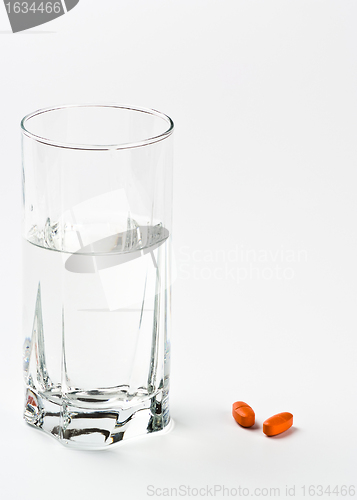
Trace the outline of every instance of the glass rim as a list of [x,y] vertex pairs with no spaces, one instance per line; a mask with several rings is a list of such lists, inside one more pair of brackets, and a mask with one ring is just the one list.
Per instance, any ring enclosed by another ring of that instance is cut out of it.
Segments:
[[[21,129],[23,134],[31,139],[50,146],[67,149],[104,151],[135,148],[145,146],[164,140],[172,134],[174,129],[174,124],[171,118],[167,115],[154,109],[141,107],[117,104],[118,103],[89,103],[85,104],[70,104],[54,106],[39,109],[26,115],[21,121]],[[118,144],[105,144],[101,145],[91,144],[80,144],[57,141],[42,137],[30,132],[26,126],[27,122],[32,118],[41,114],[53,111],[70,108],[82,108],[88,108],[94,107],[101,108],[116,108],[123,109],[145,113],[161,118],[168,124],[167,130],[160,134],[140,141]]]

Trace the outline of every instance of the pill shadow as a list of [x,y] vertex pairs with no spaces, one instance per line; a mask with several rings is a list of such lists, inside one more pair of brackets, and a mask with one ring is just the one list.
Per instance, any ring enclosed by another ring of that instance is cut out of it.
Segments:
[[235,422],[237,426],[245,431],[253,432],[256,431],[261,431],[262,429],[262,424],[256,421],[253,426],[249,427],[245,427],[240,425],[239,423]]
[[248,428],[244,428],[249,431],[251,431],[249,432],[260,431],[262,428],[262,424],[258,423],[260,422],[255,421],[254,425]]
[[286,431],[282,433],[275,436],[265,436],[268,438],[273,440],[282,439],[283,439],[299,431],[300,429],[296,427],[291,427]]
[[58,33],[54,31],[23,31],[16,33],[11,32],[13,31],[0,31],[0,35],[22,35],[32,35],[47,34]]

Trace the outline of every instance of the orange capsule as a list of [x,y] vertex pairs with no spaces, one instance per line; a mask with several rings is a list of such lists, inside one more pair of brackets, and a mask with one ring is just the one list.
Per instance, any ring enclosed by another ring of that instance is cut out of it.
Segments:
[[263,424],[263,432],[268,436],[273,436],[281,433],[289,429],[293,424],[293,415],[288,412],[284,412],[275,415],[267,419]]
[[245,403],[241,401],[238,401],[233,404],[232,414],[237,423],[244,427],[250,427],[254,425],[255,421],[255,414],[253,410],[250,406]]

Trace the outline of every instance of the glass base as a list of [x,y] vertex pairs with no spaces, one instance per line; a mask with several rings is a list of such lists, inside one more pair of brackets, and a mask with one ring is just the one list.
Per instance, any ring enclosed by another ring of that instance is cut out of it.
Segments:
[[100,405],[84,408],[82,404],[78,406],[62,395],[51,394],[50,396],[39,393],[32,388],[27,388],[26,394],[24,418],[27,423],[58,439],[62,444],[68,447],[85,450],[98,450],[107,448],[130,438],[165,430],[170,430],[172,426],[169,414],[168,399],[167,393],[164,395],[162,390],[158,391],[155,395],[138,400],[111,404],[110,408]]

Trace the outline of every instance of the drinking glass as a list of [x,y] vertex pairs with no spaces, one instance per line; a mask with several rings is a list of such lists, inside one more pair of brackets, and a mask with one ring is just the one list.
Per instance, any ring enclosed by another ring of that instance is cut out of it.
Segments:
[[101,449],[133,436],[156,432],[170,427],[169,404],[170,329],[172,184],[172,144],[173,122],[168,116],[154,110],[111,104],[54,106],[36,111],[22,119],[23,255],[23,367],[26,390],[24,417],[26,422],[50,434],[67,446],[85,449]]

